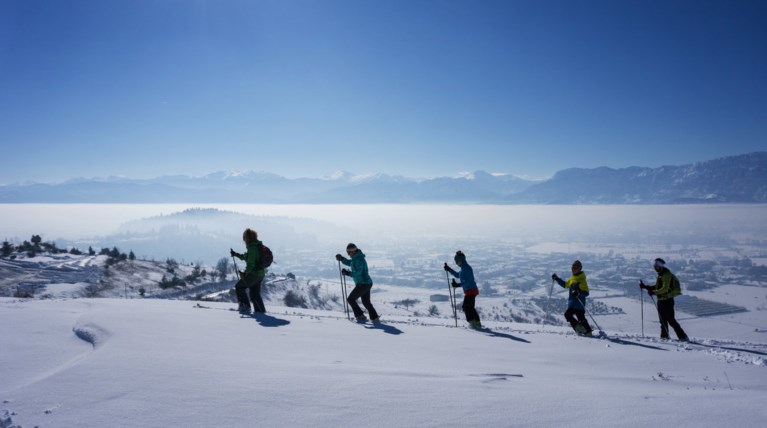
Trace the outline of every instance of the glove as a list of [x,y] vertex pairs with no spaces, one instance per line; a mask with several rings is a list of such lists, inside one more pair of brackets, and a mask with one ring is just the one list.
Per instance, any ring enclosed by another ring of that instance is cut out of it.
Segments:
[[444,270],[447,272],[451,272],[452,270],[448,265],[446,262],[444,265]]
[[654,296],[656,294],[654,290],[647,288],[648,295],[650,296]]
[[457,283],[455,279],[452,279],[452,284],[451,282],[452,287],[456,288],[461,286]]
[[232,249],[230,249],[230,256],[233,257],[237,256],[237,253]]
[[340,254],[336,254],[335,257],[337,261],[339,261],[343,260],[343,256]]
[[240,279],[244,279],[245,277],[245,273],[242,271],[238,271]]
[[551,276],[553,281],[554,279],[555,281],[560,279],[556,273],[555,273]]
[[643,283],[644,282],[640,280],[639,287],[641,289],[645,289],[648,287]]
[[348,270],[344,268],[345,269],[342,269],[341,273],[346,276],[350,276],[351,274],[352,273]]

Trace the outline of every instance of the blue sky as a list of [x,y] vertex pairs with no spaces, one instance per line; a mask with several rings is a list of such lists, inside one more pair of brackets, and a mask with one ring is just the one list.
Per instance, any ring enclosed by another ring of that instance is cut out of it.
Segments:
[[61,181],[69,178],[120,175],[141,178],[172,174],[202,175],[219,170],[251,170],[274,172],[290,177],[322,177],[340,169],[362,174],[382,172],[417,177],[448,176],[463,171],[486,170],[542,179],[567,167],[618,167],[681,164],[767,149],[767,1],[520,1],[336,0],[314,1],[173,1],[68,1],[4,0],[0,4],[0,184],[24,180]]

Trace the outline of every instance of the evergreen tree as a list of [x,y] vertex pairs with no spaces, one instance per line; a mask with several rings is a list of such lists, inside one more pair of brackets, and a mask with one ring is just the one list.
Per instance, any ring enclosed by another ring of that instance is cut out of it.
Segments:
[[13,251],[13,247],[7,240],[3,242],[1,252],[2,256],[6,257],[10,256]]

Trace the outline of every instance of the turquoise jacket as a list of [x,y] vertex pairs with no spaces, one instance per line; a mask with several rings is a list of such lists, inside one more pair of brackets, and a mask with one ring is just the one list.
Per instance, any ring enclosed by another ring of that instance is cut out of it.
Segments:
[[356,285],[372,285],[373,281],[369,275],[368,268],[364,253],[358,249],[351,259],[343,258],[341,259],[341,263],[351,268],[351,275]]

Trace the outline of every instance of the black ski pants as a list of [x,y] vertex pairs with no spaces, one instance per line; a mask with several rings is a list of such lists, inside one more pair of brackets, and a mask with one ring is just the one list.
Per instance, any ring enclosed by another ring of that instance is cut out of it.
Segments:
[[573,329],[576,329],[577,325],[581,325],[585,328],[587,333],[593,331],[589,324],[585,315],[585,310],[569,307],[564,314],[565,318],[569,322]]
[[464,301],[463,299],[462,309],[465,314],[467,321],[480,321],[479,315],[475,307],[476,295],[464,295]]
[[[259,278],[255,273],[251,273],[244,278],[240,279],[235,286],[236,295],[240,309],[246,308],[250,309],[250,302],[252,302],[254,312],[265,312],[265,306],[261,296],[261,286],[263,278]],[[248,298],[248,291],[250,300]]]
[[370,319],[374,320],[379,317],[371,302],[371,294],[372,284],[357,284],[348,296],[347,301],[353,310],[355,318],[364,315],[362,310],[357,303],[357,299],[361,298],[363,306],[367,309]]
[[674,299],[672,298],[658,301],[657,305],[661,327],[661,338],[669,338],[669,332],[668,327],[670,324],[679,339],[687,339],[687,335],[680,325],[675,319]]

